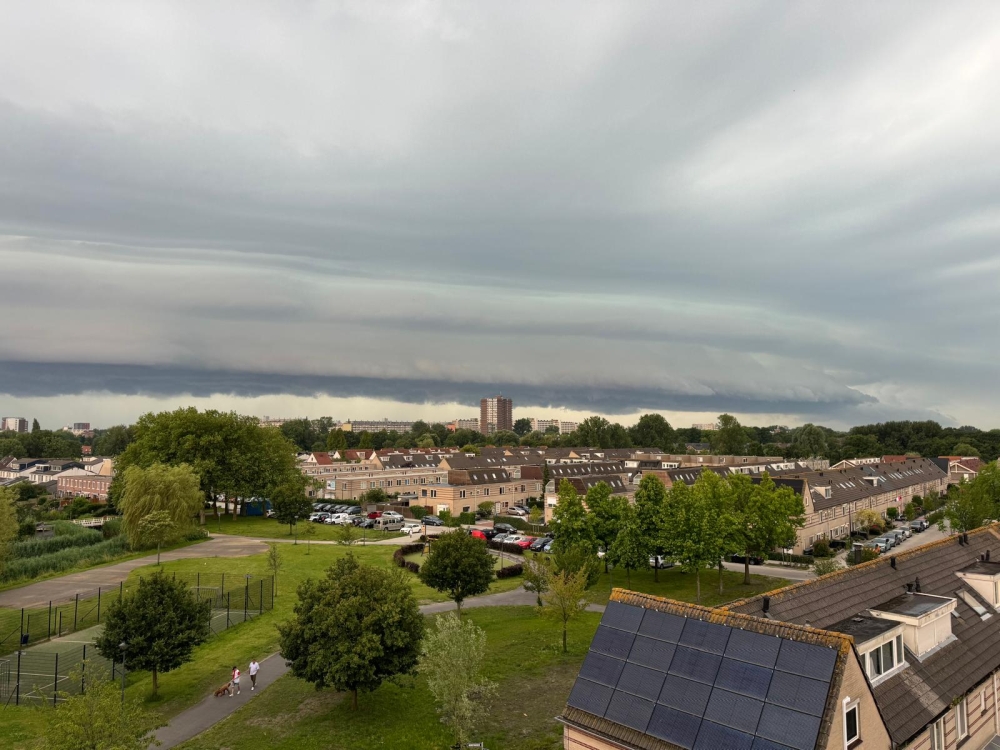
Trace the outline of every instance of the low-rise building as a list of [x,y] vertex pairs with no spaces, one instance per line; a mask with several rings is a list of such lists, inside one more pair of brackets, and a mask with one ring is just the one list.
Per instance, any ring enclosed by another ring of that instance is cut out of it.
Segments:
[[112,478],[111,476],[94,474],[82,469],[63,471],[56,479],[56,493],[57,497],[68,502],[77,497],[84,497],[96,502],[107,502]]

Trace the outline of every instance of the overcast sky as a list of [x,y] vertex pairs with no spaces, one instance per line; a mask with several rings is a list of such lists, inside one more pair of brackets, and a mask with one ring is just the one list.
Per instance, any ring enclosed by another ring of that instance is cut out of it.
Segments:
[[137,2],[62,2],[0,2],[0,411],[56,427],[71,420],[113,425],[145,411],[191,403],[267,415],[442,419],[476,415],[479,397],[502,391],[515,399],[515,416],[603,414],[627,422],[645,411],[660,411],[679,427],[728,410],[753,424],[820,422],[834,427],[903,417],[1000,427],[1000,368],[995,352],[1000,321],[1000,3],[611,2],[607,3]]

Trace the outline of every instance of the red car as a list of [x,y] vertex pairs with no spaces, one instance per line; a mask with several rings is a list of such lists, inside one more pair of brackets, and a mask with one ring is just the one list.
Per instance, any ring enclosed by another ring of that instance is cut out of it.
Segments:
[[372,519],[376,519],[381,517],[383,512],[379,511],[374,511],[376,512],[370,512],[367,516],[367,518]]
[[534,537],[527,536],[521,538],[514,542],[518,546],[522,549],[527,549],[531,543],[535,541]]
[[470,536],[481,539],[485,541],[487,539],[485,535],[481,530],[475,529],[470,529],[469,532]]

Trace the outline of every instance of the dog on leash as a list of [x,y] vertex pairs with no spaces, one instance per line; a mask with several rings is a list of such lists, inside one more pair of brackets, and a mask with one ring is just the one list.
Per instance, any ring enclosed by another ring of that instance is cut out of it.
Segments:
[[227,683],[217,689],[214,693],[214,697],[219,697],[230,694],[230,683]]

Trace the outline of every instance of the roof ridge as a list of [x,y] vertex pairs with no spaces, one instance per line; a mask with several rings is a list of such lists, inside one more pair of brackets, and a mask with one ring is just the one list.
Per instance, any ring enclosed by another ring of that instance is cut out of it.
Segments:
[[[802,581],[762,594],[734,601],[719,608],[727,611],[761,599],[766,595],[772,599],[778,598],[788,592],[815,585],[819,582],[825,583],[838,578],[853,575],[857,571],[873,568],[883,564],[891,564],[890,559],[895,558],[897,563],[911,557],[915,556],[918,552],[922,554],[939,547],[954,543],[956,533],[938,540],[916,547],[896,555],[884,554],[875,559],[841,569],[815,578]],[[962,533],[977,536],[989,533],[1000,541],[1000,536],[997,532],[997,522]]]
[[614,588],[609,600],[685,617],[693,616],[697,619],[768,635],[773,635],[796,641],[811,643],[845,650],[849,650],[854,639],[849,635],[798,624],[763,618],[758,616],[729,611],[723,608],[713,608],[619,588]]

